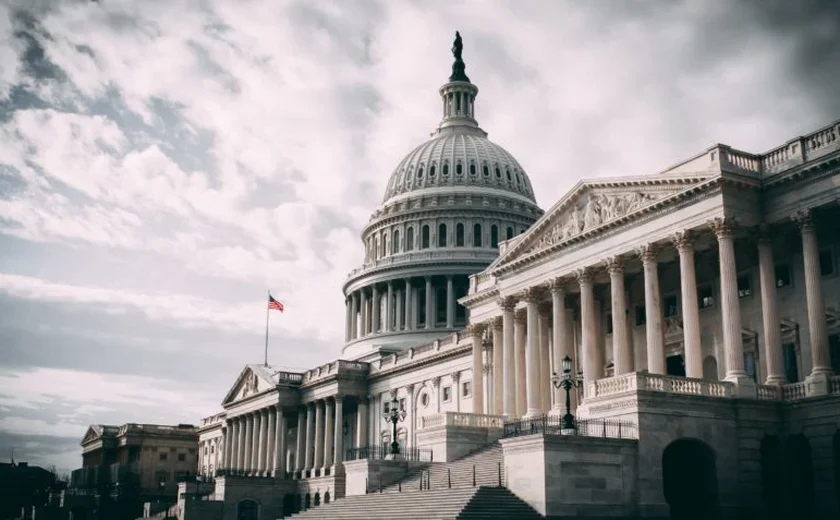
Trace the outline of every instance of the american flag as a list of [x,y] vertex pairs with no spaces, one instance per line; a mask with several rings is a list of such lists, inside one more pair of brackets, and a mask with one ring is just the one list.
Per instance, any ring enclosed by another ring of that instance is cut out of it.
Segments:
[[268,309],[273,310],[277,310],[283,313],[284,309],[284,308],[283,304],[275,299],[270,295],[269,294],[268,305]]

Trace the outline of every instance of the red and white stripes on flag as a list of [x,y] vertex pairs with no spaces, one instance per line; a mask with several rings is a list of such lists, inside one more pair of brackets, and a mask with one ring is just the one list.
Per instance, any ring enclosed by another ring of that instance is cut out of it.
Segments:
[[270,295],[269,294],[268,301],[268,309],[271,310],[277,310],[281,312],[285,311],[284,310],[284,306],[282,303],[275,299]]

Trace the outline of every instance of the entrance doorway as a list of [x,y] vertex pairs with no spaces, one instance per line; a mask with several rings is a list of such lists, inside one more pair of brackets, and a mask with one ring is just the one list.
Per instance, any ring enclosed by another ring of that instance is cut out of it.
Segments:
[[237,509],[237,520],[259,520],[259,504],[254,500],[250,499],[246,499],[239,502]]
[[696,439],[685,438],[676,440],[667,446],[663,453],[662,463],[664,496],[670,508],[670,519],[675,520],[716,520],[718,516],[718,496],[716,466],[714,451],[704,442]]
[[674,355],[666,357],[666,369],[667,375],[674,376],[685,377],[686,373],[684,360],[682,355]]

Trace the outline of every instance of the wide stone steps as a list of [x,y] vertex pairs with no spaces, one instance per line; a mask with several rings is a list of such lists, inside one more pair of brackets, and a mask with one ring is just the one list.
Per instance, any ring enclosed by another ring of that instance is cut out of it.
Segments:
[[[501,447],[497,442],[462,458],[448,463],[431,463],[424,467],[411,470],[399,481],[383,488],[383,492],[394,492],[420,489],[422,479],[424,489],[436,489],[468,487],[474,487],[473,480],[473,468],[475,468],[475,486],[498,486],[505,483],[504,477],[503,456]],[[375,485],[370,488],[375,489]]]
[[526,503],[504,488],[479,487],[467,488],[404,492],[400,493],[377,493],[346,497],[291,516],[297,519],[320,518],[341,519],[442,520],[477,519],[500,519],[535,520],[543,518]]

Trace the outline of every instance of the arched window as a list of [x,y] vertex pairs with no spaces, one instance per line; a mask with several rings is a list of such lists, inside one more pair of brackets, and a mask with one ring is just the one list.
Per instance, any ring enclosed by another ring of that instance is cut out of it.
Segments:
[[422,179],[423,175],[423,168],[424,167],[420,166],[417,172],[417,177],[418,179]]
[[501,171],[498,165],[496,165],[495,168],[495,174],[497,179],[501,179],[502,175],[501,176]]
[[430,177],[434,177],[436,172],[436,168],[434,164],[432,164],[429,169],[429,175]]
[[508,226],[506,230],[506,240],[508,240],[512,239],[514,235],[514,231],[513,227]]
[[476,167],[474,163],[470,163],[470,175],[475,176],[476,174]]
[[381,257],[382,255],[382,244],[381,239],[379,235],[376,236],[375,245],[375,258],[377,259]]
[[490,248],[498,248],[498,228],[495,224],[491,226]]
[[421,242],[420,249],[426,249],[430,247],[430,229],[428,225],[423,225],[421,229]]
[[399,230],[394,230],[393,234],[392,247],[393,253],[395,254],[400,252],[400,235]]
[[388,231],[384,231],[383,234],[383,256],[388,256],[390,253],[391,248],[390,247],[390,235],[386,232]]
[[489,168],[487,165],[484,165],[483,168],[483,173],[485,177],[489,177],[490,173]]
[[465,243],[464,228],[464,224],[460,222],[456,224],[456,247],[463,247]]
[[442,171],[443,175],[448,175],[449,173],[449,164],[445,162],[443,165],[443,167]]
[[473,247],[482,247],[482,231],[481,224],[475,223],[473,231]]
[[414,231],[413,227],[408,227],[406,234],[406,240],[405,251],[412,251],[414,248]]
[[512,178],[510,170],[507,167],[506,169],[506,177],[508,182],[511,182],[512,180]]
[[438,230],[438,247],[447,247],[447,227],[445,223],[440,223]]
[[462,173],[462,165],[459,161],[456,165],[456,173],[457,175],[461,175]]

